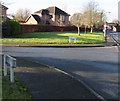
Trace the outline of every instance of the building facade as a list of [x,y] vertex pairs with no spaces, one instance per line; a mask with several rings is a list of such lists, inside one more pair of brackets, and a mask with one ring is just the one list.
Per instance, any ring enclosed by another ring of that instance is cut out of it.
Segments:
[[118,3],[118,19],[120,22],[120,0]]
[[0,15],[2,16],[2,20],[6,20],[7,18],[7,12],[8,8],[5,6],[1,4],[0,3],[1,13]]
[[70,25],[69,18],[70,15],[64,11],[55,6],[51,7],[49,7],[45,9],[40,10],[31,15],[26,19],[25,24],[42,24],[54,26],[69,26]]

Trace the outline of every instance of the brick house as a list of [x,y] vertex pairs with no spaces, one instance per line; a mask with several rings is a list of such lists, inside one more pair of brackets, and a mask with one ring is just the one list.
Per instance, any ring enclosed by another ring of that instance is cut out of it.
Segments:
[[5,20],[7,19],[7,12],[8,8],[5,6],[1,4],[0,3],[0,8],[3,8],[1,10],[3,11],[0,11],[2,14],[1,13],[0,15],[2,15],[2,19]]
[[69,26],[70,25],[69,18],[70,15],[64,11],[55,6],[51,7],[49,7],[45,9],[40,10],[31,15],[26,19],[25,24],[42,24],[43,23],[47,25],[58,26]]

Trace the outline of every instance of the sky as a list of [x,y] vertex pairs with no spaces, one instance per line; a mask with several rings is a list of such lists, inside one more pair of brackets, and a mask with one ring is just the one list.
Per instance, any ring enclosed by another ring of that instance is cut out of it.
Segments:
[[[107,21],[110,22],[115,19],[118,19],[118,3],[120,0],[3,0],[5,1],[1,0],[0,1],[4,2],[7,7],[9,8],[7,12],[9,14],[15,14],[18,9],[22,8],[26,9],[30,9],[31,13],[31,14],[39,10],[44,9],[51,6],[56,6],[61,9],[64,10],[71,15],[74,15],[72,14],[77,13],[82,12],[88,2],[93,1],[97,2],[98,6],[99,9],[100,7],[100,10],[104,10],[107,16]],[[108,13],[109,12],[111,13]]]

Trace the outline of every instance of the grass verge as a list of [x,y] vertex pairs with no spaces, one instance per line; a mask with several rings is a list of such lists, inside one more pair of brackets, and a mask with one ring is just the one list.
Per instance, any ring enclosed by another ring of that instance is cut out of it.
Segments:
[[[78,37],[76,43],[79,44],[92,44],[103,43],[104,41],[104,36],[102,32],[96,32],[90,33],[84,34],[86,33],[82,33],[80,34],[82,35],[78,36],[77,32],[36,32],[32,33],[29,33],[23,34],[16,36],[13,37],[15,38],[6,38],[0,39],[3,41],[1,42],[10,43],[33,43],[48,44],[69,44],[69,41],[68,36],[76,36]],[[72,44],[74,40],[71,40],[71,42]]]
[[2,77],[2,98],[3,100],[10,99],[22,99],[20,100],[25,99],[31,99],[31,97],[28,91],[27,87],[26,87],[22,84],[21,84],[19,80],[15,77],[15,83],[11,84],[13,83],[10,83],[9,78],[9,76],[4,77],[3,75]]

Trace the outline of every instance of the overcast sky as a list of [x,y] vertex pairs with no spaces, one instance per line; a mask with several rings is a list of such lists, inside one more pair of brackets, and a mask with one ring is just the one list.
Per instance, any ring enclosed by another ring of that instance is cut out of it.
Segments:
[[83,10],[83,9],[89,1],[94,1],[98,3],[98,7],[102,10],[104,10],[106,12],[112,12],[110,13],[106,13],[108,18],[108,21],[112,21],[114,19],[118,19],[118,3],[120,0],[0,0],[1,1],[5,2],[7,7],[9,8],[8,10],[8,14],[13,13],[13,14],[20,8],[26,8],[31,10],[31,13],[35,13],[33,12],[37,11],[41,9],[44,9],[50,6],[56,6],[60,8],[60,9],[67,10],[65,11],[71,15],[77,12],[82,12]]

